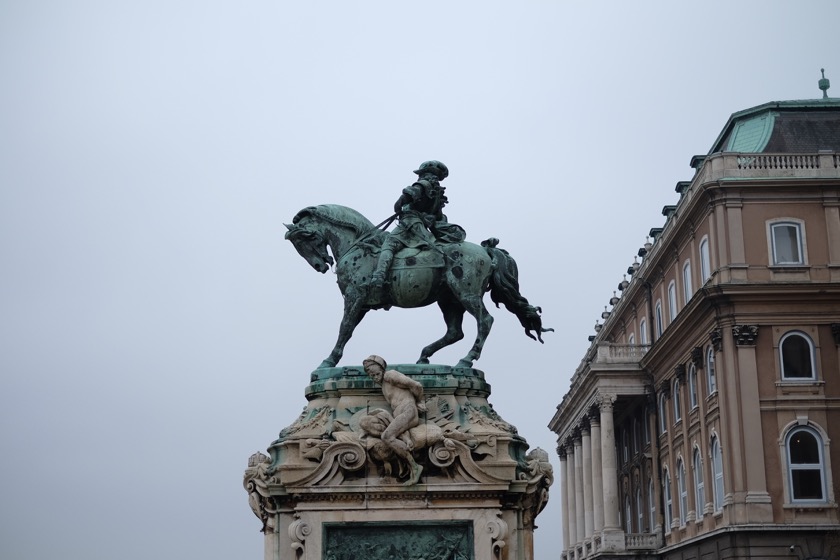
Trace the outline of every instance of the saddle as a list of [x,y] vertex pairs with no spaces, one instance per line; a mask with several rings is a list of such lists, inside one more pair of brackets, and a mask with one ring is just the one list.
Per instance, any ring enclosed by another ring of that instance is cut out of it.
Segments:
[[403,248],[396,253],[390,269],[392,271],[422,268],[443,268],[445,264],[443,253],[438,249],[424,248]]

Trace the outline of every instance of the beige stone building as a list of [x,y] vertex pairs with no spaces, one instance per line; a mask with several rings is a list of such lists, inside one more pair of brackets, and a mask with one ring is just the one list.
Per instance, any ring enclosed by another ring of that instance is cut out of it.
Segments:
[[706,156],[692,157],[693,179],[677,183],[678,201],[664,208],[665,224],[652,230],[604,317],[549,426],[558,435],[560,466],[557,482],[563,513],[563,559],[610,557],[671,559],[758,558],[840,559],[840,517],[837,503],[840,468],[840,99],[826,98],[827,80],[821,80],[823,99],[769,103],[733,114]]

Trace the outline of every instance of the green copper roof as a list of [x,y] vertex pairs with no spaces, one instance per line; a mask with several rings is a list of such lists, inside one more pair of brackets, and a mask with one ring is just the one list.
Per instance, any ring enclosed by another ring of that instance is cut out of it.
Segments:
[[760,152],[766,147],[772,136],[775,124],[784,114],[812,112],[820,113],[824,112],[836,114],[840,111],[840,98],[824,98],[826,99],[781,101],[770,102],[738,112],[732,114],[711,148],[708,154],[726,151],[743,152]]
[[766,146],[772,132],[775,119],[775,113],[769,111],[741,121],[736,123],[727,143],[726,151],[733,152],[761,152]]

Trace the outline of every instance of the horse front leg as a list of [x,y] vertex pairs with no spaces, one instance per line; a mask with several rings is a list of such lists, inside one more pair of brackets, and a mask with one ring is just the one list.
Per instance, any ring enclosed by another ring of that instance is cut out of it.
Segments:
[[355,329],[367,312],[368,310],[363,307],[363,298],[346,295],[344,314],[340,325],[338,339],[330,355],[319,365],[318,369],[334,367],[343,356],[344,348],[346,344],[352,336]]

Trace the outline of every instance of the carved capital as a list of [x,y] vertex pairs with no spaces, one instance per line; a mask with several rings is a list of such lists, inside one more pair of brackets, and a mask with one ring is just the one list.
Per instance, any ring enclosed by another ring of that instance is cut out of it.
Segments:
[[588,410],[587,414],[590,426],[600,426],[600,415],[599,411],[597,407],[593,407]]
[[612,412],[614,404],[616,400],[616,395],[607,393],[598,393],[596,397],[595,401],[598,407],[601,412]]
[[720,353],[722,350],[722,335],[720,329],[715,329],[709,333],[709,337],[715,351]]
[[692,362],[697,369],[702,369],[704,365],[704,353],[702,347],[694,347],[691,352],[691,358]]
[[579,423],[579,428],[582,435],[590,435],[590,422],[587,414],[581,419]]
[[659,385],[659,393],[665,396],[666,398],[670,396],[670,381],[667,379],[663,379]]
[[677,379],[682,383],[684,380],[686,373],[686,368],[685,364],[677,364],[675,367],[675,375]]
[[737,346],[754,346],[757,338],[759,328],[758,325],[733,325],[732,330],[733,337]]
[[840,346],[840,323],[832,323],[831,326],[831,331],[836,345]]
[[565,448],[562,444],[558,444],[556,451],[558,456],[561,461],[565,461],[567,457],[567,454]]

